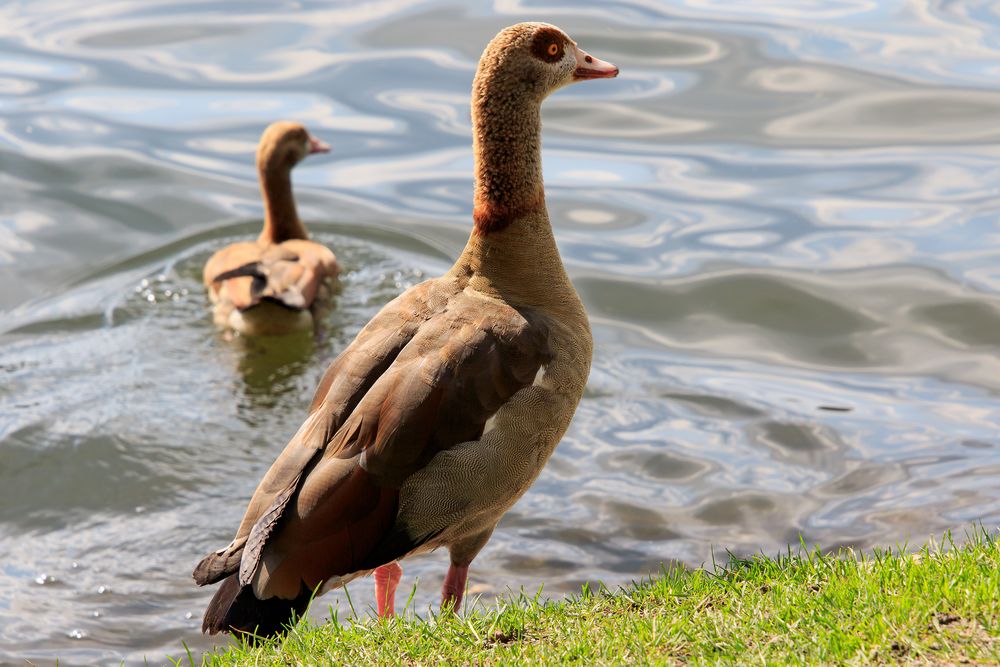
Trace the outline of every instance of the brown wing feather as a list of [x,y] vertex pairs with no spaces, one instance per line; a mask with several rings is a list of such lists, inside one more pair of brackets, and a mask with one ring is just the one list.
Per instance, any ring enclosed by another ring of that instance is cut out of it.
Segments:
[[318,466],[305,482],[294,507],[290,506],[279,533],[267,546],[254,587],[258,597],[296,597],[304,586],[311,590],[332,575],[353,572],[356,564],[373,549],[391,525],[397,510],[398,490],[378,485],[376,480],[353,460],[328,459]]
[[258,261],[262,253],[262,247],[255,243],[243,242],[232,244],[216,252],[205,265],[203,276],[204,283],[213,302],[228,302],[237,308],[244,309],[253,304],[252,289],[252,277],[238,277],[222,282],[215,282],[216,276]]
[[282,284],[275,286],[277,292],[284,294],[295,294],[300,296],[306,308],[313,303],[324,280],[335,278],[340,271],[334,255],[329,249],[315,242],[304,240],[292,240],[280,244],[299,257],[295,272],[290,273],[282,278]]
[[531,383],[539,367],[548,361],[545,331],[512,308],[459,294],[436,317],[428,318],[387,369],[374,382],[330,440],[319,463],[307,473],[294,504],[289,504],[283,521],[264,548],[263,557],[253,582],[257,596],[296,597],[303,586],[311,588],[331,577],[354,574],[393,531],[399,488],[405,479],[428,462],[439,451],[480,436],[487,419],[519,389]]
[[[386,305],[359,333],[353,342],[328,368],[316,389],[309,410],[310,414],[323,405],[327,410],[335,408],[343,392],[334,385],[341,386],[346,382],[357,382],[359,374],[363,374],[368,387],[386,370],[395,357],[425,321],[444,308],[456,291],[455,287],[440,279],[433,279],[414,286]],[[379,345],[373,345],[371,341],[379,341]],[[372,357],[370,365],[365,357]]]
[[[327,370],[306,421],[272,465],[258,486],[249,504],[233,542],[225,548],[207,555],[196,567],[193,576],[198,585],[214,583],[238,570],[247,541],[254,526],[263,516],[277,510],[279,517],[284,505],[298,487],[302,474],[324,449],[363,396],[395,358],[412,336],[430,304],[446,303],[448,287],[437,281],[428,281],[416,286],[385,306],[336,359]],[[274,504],[277,499],[281,499],[280,508]]]
[[530,316],[505,305],[465,295],[452,284],[438,279],[414,287],[386,306],[329,368],[311,405],[309,418],[269,471],[255,493],[233,545],[225,552],[228,564],[240,552],[240,583],[251,584],[257,597],[297,597],[305,587],[311,589],[330,577],[354,574],[393,533],[400,484],[438,452],[481,435],[486,420],[519,389],[531,383],[539,367],[548,362],[547,331]]
[[324,280],[336,277],[338,269],[335,257],[329,249],[315,242],[293,239],[277,245],[262,245],[254,243],[235,243],[215,253],[205,266],[204,281],[214,301],[227,301],[240,310],[246,310],[266,299],[279,302],[290,308],[301,310],[311,306]]

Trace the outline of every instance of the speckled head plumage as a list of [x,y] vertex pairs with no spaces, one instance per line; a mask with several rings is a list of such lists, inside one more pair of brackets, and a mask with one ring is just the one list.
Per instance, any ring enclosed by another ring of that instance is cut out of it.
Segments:
[[610,78],[618,75],[618,68],[611,64],[592,57],[584,51],[562,30],[552,24],[532,22],[517,24],[504,29],[488,44],[481,57],[474,87],[474,96],[480,91],[498,92],[503,89],[510,94],[525,94],[539,102],[552,92],[573,82],[593,78]]

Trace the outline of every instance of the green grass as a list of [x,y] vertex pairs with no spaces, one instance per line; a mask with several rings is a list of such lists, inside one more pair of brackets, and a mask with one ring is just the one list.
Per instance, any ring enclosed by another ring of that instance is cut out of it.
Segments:
[[[674,569],[620,590],[587,590],[566,601],[546,602],[524,596],[498,601],[495,608],[382,623],[373,618],[316,625],[304,619],[287,636],[253,648],[241,642],[203,657],[204,666],[419,664],[787,664],[991,664],[1000,662],[1000,540],[979,529],[958,546],[948,537],[909,555],[903,549],[862,555],[849,551],[830,555],[804,549],[778,558],[736,559],[711,571]],[[190,654],[176,662],[177,666],[194,664]]]

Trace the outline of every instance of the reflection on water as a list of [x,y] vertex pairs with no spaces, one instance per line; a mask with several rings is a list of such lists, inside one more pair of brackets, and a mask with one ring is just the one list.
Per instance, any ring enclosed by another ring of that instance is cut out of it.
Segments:
[[[507,516],[472,571],[471,589],[485,598],[514,586],[561,596],[587,581],[628,582],[676,561],[697,565],[725,551],[773,553],[802,538],[831,547],[889,545],[1000,518],[1000,446],[995,395],[1000,391],[1000,170],[997,75],[1000,12],[984,3],[830,1],[734,4],[709,0],[625,0],[602,4],[509,2],[467,7],[430,0],[361,3],[302,2],[233,11],[227,3],[125,2],[89,4],[45,0],[0,7],[0,436],[0,663],[135,664],[222,643],[197,632],[208,592],[191,585],[190,568],[206,550],[227,543],[256,481],[299,424],[321,372],[374,312],[404,288],[447,268],[468,235],[471,204],[468,92],[478,54],[500,26],[530,18],[564,26],[586,49],[621,66],[621,78],[560,91],[546,103],[544,162],[548,202],[565,261],[591,315],[597,346],[591,379],[573,426],[536,485]],[[335,149],[294,172],[302,216],[346,266],[337,303],[316,337],[247,341],[214,331],[200,283],[200,267],[215,248],[256,233],[261,215],[252,158],[261,128],[280,116],[300,120]],[[407,563],[405,585],[418,580],[417,609],[435,602],[445,563],[438,553]],[[351,597],[363,609],[372,602],[369,582],[359,582]],[[319,617],[346,598],[335,593],[314,610]]]

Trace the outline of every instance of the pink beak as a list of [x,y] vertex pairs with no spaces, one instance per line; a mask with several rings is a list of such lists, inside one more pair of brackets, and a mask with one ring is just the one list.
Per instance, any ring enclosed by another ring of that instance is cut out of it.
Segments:
[[574,47],[576,52],[576,62],[577,66],[573,76],[575,80],[603,78],[613,78],[617,76],[619,72],[618,67],[608,62],[596,58],[590,55],[578,47]]
[[310,135],[309,140],[309,154],[320,153],[328,153],[331,149],[330,145],[325,143],[318,139]]

